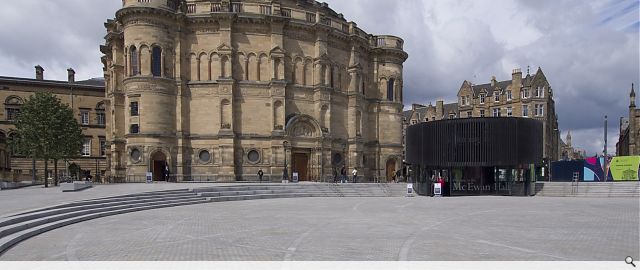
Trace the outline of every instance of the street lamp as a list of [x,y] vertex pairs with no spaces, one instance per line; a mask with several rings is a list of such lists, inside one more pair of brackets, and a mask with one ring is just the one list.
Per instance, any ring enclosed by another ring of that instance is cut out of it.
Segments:
[[284,163],[283,178],[283,182],[287,181],[287,183],[289,179],[288,174],[287,156],[287,147],[289,143],[288,141],[283,141],[284,159]]

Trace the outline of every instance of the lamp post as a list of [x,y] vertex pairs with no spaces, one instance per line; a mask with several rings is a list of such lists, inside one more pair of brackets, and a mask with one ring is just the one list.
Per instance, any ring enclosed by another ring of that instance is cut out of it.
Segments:
[[287,141],[283,141],[284,162],[283,178],[282,182],[284,183],[288,182],[289,179],[288,174],[287,155],[287,145],[290,143]]

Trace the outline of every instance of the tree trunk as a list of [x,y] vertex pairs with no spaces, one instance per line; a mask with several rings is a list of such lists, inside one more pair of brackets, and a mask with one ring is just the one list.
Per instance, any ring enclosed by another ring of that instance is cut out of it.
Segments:
[[45,159],[44,162],[45,163],[44,166],[44,180],[45,188],[48,188],[48,159]]
[[56,158],[54,161],[54,185],[57,186],[59,185],[58,170],[58,161]]

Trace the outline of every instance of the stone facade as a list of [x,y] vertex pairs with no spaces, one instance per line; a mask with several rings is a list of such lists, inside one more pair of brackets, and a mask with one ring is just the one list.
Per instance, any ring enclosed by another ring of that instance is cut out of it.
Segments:
[[[44,69],[36,65],[36,79],[5,77],[0,77],[0,98],[1,102],[0,114],[0,180],[18,181],[34,179],[34,175],[40,182],[44,177],[44,161],[36,161],[34,172],[32,160],[19,156],[10,156],[10,152],[6,145],[7,138],[12,136],[11,130],[15,128],[13,121],[19,113],[21,105],[36,92],[47,91],[52,93],[63,102],[73,108],[74,114],[81,125],[85,141],[85,146],[80,157],[69,161],[69,163],[75,163],[95,177],[98,176],[96,169],[103,176],[107,167],[106,160],[106,145],[105,128],[106,122],[104,81],[100,79],[94,79],[83,81],[75,81],[75,73],[72,69],[68,70],[68,81],[44,80]],[[67,170],[64,162],[59,162],[58,167],[59,173],[63,173]],[[49,163],[48,169],[53,178],[53,162]]]
[[524,78],[520,69],[515,69],[512,73],[512,79],[505,81],[497,81],[494,75],[489,84],[476,85],[468,81],[464,81],[457,94],[458,102],[446,104],[442,101],[437,101],[435,106],[414,104],[410,110],[404,112],[404,127],[422,122],[458,118],[483,117],[527,117],[543,121],[544,138],[543,157],[546,161],[554,161],[560,159],[560,135],[553,97],[553,91],[542,70],[539,67],[534,76],[528,73]]
[[586,158],[586,154],[584,150],[580,150],[573,147],[572,142],[572,138],[571,133],[569,130],[565,139],[560,141],[560,160],[578,160]]
[[289,173],[297,172],[301,180],[326,180],[332,178],[333,169],[345,165],[349,172],[356,167],[365,180],[385,180],[386,171],[399,169],[401,165],[402,104],[403,64],[408,56],[403,50],[403,40],[393,36],[375,36],[368,34],[323,3],[302,0],[250,1],[227,1],[123,0],[123,8],[116,13],[116,19],[107,21],[106,45],[102,46],[109,124],[107,129],[109,170],[113,177],[137,178],[151,171],[156,180],[197,180],[218,180],[222,181],[255,180],[258,170],[263,170],[266,180],[282,180],[285,164]]
[[616,156],[636,156],[640,155],[640,109],[636,109],[636,95],[633,83],[632,85],[630,95],[630,99],[629,114],[628,118],[620,117],[620,133],[618,142],[616,145]]

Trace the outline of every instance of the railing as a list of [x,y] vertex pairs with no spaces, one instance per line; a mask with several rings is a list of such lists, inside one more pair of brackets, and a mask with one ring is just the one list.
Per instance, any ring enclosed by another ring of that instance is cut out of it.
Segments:
[[222,4],[220,3],[211,3],[211,6],[210,11],[213,12],[223,12]]
[[393,48],[402,50],[403,48],[403,40],[397,37],[391,36],[375,36],[373,40],[372,41],[372,45],[378,47],[389,48]]
[[187,12],[188,14],[195,13],[196,13],[196,4],[188,4],[187,7]]
[[283,8],[279,11],[281,12],[281,16],[286,17],[287,17],[291,18],[292,16],[292,10],[290,9]]
[[242,8],[242,6],[243,8],[242,3],[231,3],[231,12],[238,13],[239,13],[243,12]]
[[260,13],[264,15],[272,15],[272,7],[270,6],[260,6]]
[[316,23],[316,14],[312,13],[306,13],[306,21],[312,23]]

